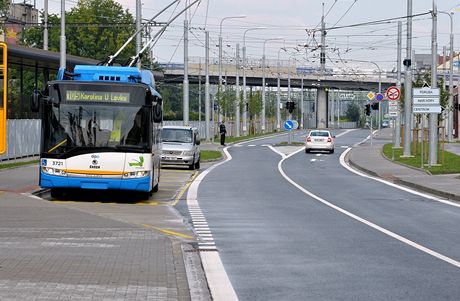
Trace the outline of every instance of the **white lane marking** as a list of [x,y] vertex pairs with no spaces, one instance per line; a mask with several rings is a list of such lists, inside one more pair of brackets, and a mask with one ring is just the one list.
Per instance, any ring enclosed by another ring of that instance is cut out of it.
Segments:
[[282,168],[282,165],[285,160],[290,157],[301,151],[302,150],[293,153],[286,157],[282,158],[278,164],[278,169],[281,175],[290,183],[305,194],[309,196],[323,204],[368,226],[397,240],[417,249],[430,255],[434,257],[444,261],[456,267],[460,268],[460,262],[446,256],[421,245],[404,237],[382,227],[356,215],[340,207],[335,205],[316,195],[307,190],[300,185],[295,182],[289,177],[286,174]]
[[[219,254],[212,237],[198,243],[198,250],[208,251],[199,253],[201,258],[202,264],[210,291],[213,299],[218,301],[223,300],[227,301],[239,300],[229,279],[222,262]],[[212,166],[203,172],[193,181],[188,190],[187,197],[187,205],[190,212],[202,214],[197,198],[198,188],[201,182],[208,173],[218,166],[231,160],[232,158],[226,147],[223,150],[226,155],[226,160]],[[192,222],[196,231],[205,231],[211,234],[209,227],[202,225],[201,222],[193,223],[193,216],[192,218]],[[240,144],[234,146],[240,146]]]
[[368,175],[352,168],[345,161],[345,157],[352,148],[348,148],[348,149],[344,151],[340,157],[340,164],[345,168],[351,172],[356,174],[362,177],[369,178],[387,185],[410,193],[416,195],[439,202],[445,204],[456,207],[460,208],[460,204],[459,204],[430,195],[396,184],[383,179]]
[[313,158],[309,160],[311,161],[309,162],[314,162],[318,160]]

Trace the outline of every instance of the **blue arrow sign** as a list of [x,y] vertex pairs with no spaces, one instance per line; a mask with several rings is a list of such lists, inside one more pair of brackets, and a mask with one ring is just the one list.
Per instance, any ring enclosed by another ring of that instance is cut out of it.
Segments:
[[285,121],[283,126],[284,126],[285,129],[289,131],[293,130],[294,126],[294,124],[292,120],[289,120]]

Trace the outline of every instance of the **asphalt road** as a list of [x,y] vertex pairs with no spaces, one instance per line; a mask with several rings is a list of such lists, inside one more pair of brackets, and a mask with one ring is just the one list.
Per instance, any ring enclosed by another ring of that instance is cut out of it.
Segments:
[[[268,146],[287,140],[286,136],[243,143],[230,147],[231,160],[213,169],[201,182],[198,192],[198,201],[211,232],[225,269],[239,300],[460,300],[460,239],[457,228],[460,221],[460,208],[415,195],[370,179],[358,176],[341,166],[339,158],[346,148],[364,139],[370,132],[359,130],[346,133],[336,139],[336,152],[332,154],[306,154],[301,151],[287,158],[278,166],[283,157]],[[302,141],[303,132],[293,140]]]

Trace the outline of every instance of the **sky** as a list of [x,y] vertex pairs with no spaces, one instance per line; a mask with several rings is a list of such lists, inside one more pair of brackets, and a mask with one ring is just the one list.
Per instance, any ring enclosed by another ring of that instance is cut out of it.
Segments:
[[[281,61],[295,61],[297,66],[319,67],[319,51],[315,49],[321,41],[319,31],[314,38],[311,32],[319,26],[324,9],[326,28],[344,26],[407,16],[407,0],[223,0],[203,0],[189,10],[188,17],[190,21],[189,52],[192,61],[204,60],[204,29],[210,32],[210,60],[218,58],[218,40],[220,29],[222,29],[224,60],[235,59],[237,42],[242,50],[244,32],[249,28],[266,27],[266,29],[250,30],[246,32],[245,40],[248,60],[256,62],[260,60],[265,48],[266,59],[275,65],[279,55]],[[396,69],[397,47],[397,20],[382,24],[376,25],[367,25],[328,30],[326,38],[327,67],[346,71],[352,67],[374,69],[373,64],[367,62],[372,61],[385,70]],[[180,16],[168,29],[153,49],[156,60],[161,63],[183,63],[183,31],[184,17]],[[417,53],[431,53],[431,15],[424,15],[413,19],[413,50]],[[454,11],[454,49],[460,52],[460,32],[455,32],[455,28],[460,28],[460,0],[436,0],[438,10],[448,12]],[[443,46],[449,46],[450,18],[445,14],[438,14],[438,53],[442,54]],[[149,19],[173,1],[172,0],[142,0],[142,18]],[[413,0],[413,14],[428,13],[432,8],[433,0]],[[173,15],[183,9],[186,1],[182,0],[156,19],[165,22]],[[135,0],[116,0],[135,16]],[[60,13],[60,0],[49,0],[50,13]],[[402,18],[403,28],[403,48],[402,57],[406,57],[406,20]],[[66,10],[70,10],[78,0],[66,0]],[[43,0],[35,0],[38,9],[43,7]],[[245,15],[245,18],[226,18]],[[283,46],[286,50],[280,50]]]

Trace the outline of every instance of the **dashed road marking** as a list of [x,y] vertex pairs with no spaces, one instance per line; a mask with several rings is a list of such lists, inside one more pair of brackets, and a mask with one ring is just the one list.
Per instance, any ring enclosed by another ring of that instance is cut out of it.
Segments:
[[[284,171],[282,167],[283,162],[288,158],[296,154],[302,150],[300,150],[287,156],[283,156],[283,154],[279,153],[282,157],[278,164],[278,169],[281,175],[290,183],[305,194],[325,205],[353,219],[378,231],[403,243],[441,260],[450,264],[460,269],[460,262],[428,248],[391,231],[367,220],[344,209],[340,207],[335,205],[330,202],[307,190],[303,187],[291,179]],[[344,153],[340,158],[341,162],[343,161]],[[420,195],[424,195],[417,192],[414,194]],[[346,156],[346,154],[349,150],[344,152]],[[390,185],[395,187],[398,185]],[[376,179],[381,182],[383,181]],[[402,189],[408,191],[410,190]],[[429,198],[433,199],[432,197]]]
[[191,218],[194,230],[198,236],[198,251],[204,251],[199,253],[201,258],[203,268],[205,272],[211,294],[213,300],[226,300],[230,301],[235,300],[239,300],[229,279],[222,262],[217,248],[215,244],[214,239],[198,202],[198,187],[205,176],[216,167],[232,159],[227,147],[222,150],[225,152],[227,159],[224,161],[212,166],[196,177],[188,189],[187,198],[187,205]]

